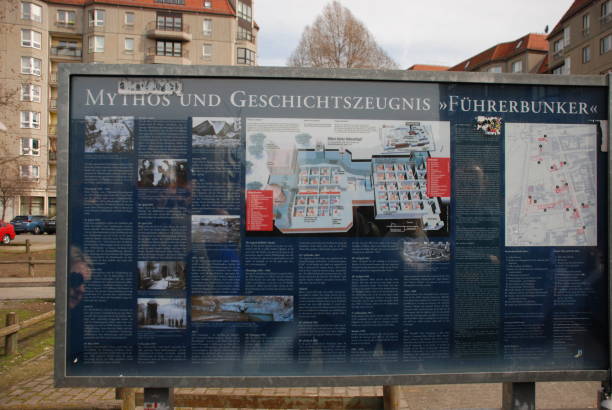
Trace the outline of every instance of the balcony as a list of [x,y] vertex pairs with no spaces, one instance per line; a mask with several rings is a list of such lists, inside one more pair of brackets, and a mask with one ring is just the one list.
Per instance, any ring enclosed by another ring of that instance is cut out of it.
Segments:
[[612,13],[609,13],[600,17],[600,23],[602,28],[607,27],[610,22],[612,22]]
[[53,151],[49,151],[48,154],[48,161],[51,163],[56,163],[57,159],[57,153]]
[[48,130],[48,134],[49,136],[54,137],[57,135],[57,125],[53,124],[55,125],[49,125]]
[[55,98],[50,98],[49,101],[49,107],[48,107],[50,111],[57,111],[57,99]]
[[553,55],[553,60],[558,60],[563,58],[564,56],[564,50],[562,47],[561,49],[554,52]]
[[191,63],[188,50],[182,49],[181,55],[172,54],[168,53],[158,53],[157,47],[150,47],[147,51],[145,62],[149,64],[171,64],[190,65]]
[[81,48],[67,47],[51,47],[50,56],[51,60],[54,61],[58,60],[65,61],[81,61],[82,52]]
[[178,25],[161,24],[156,21],[147,23],[146,32],[147,37],[153,39],[184,41],[191,41],[193,36],[190,32],[189,26],[183,23],[177,26]]
[[55,27],[56,27],[61,30],[68,30],[72,32],[76,32],[76,22],[74,21],[59,21],[59,20],[55,22]]

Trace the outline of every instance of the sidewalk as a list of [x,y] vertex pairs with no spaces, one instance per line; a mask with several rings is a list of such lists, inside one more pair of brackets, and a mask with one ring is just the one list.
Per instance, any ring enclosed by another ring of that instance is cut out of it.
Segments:
[[[0,409],[12,410],[17,409],[120,409],[121,402],[115,399],[115,389],[103,388],[54,388],[52,373],[10,387],[8,391],[0,393]],[[491,384],[416,386],[406,386],[402,388],[401,408],[407,410],[446,409],[484,409],[501,408],[501,384]],[[568,382],[564,383],[537,383],[537,409],[596,409],[596,393],[599,387],[597,382]],[[179,395],[183,393],[220,395],[313,396],[382,396],[382,387],[344,387],[340,388],[322,387],[320,388],[253,388],[249,389],[239,388],[228,389],[210,388],[176,389],[175,394]]]

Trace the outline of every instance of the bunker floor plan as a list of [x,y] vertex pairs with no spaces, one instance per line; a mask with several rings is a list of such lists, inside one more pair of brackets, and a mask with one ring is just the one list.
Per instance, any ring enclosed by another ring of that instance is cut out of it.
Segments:
[[[247,178],[247,187],[272,190],[274,194],[274,224],[281,233],[306,233],[347,232],[353,225],[353,208],[360,206],[373,207],[374,218],[378,220],[396,220],[409,219],[418,220],[422,230],[438,230],[446,226],[440,217],[441,209],[440,198],[427,196],[427,160],[431,154],[427,149],[436,145],[430,128],[417,122],[405,123],[396,126],[386,125],[375,127],[352,120],[350,128],[344,122],[341,129],[354,131],[355,137],[338,135],[328,128],[327,133],[332,135],[319,137],[295,132],[294,136],[274,136],[264,133],[247,133],[247,160],[260,176],[255,182]],[[324,127],[311,127],[316,131]],[[359,135],[368,131],[368,136]],[[265,170],[262,164],[265,157]]]

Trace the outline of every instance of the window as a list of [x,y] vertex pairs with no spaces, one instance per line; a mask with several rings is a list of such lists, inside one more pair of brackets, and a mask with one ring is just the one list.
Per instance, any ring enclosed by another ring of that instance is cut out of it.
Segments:
[[557,75],[561,75],[564,74],[565,70],[564,65],[561,65],[553,69],[552,73]]
[[155,0],[156,3],[170,4],[183,5],[184,5],[184,0]]
[[584,14],[582,20],[583,34],[586,35],[588,35],[590,30],[590,15],[588,14]]
[[207,0],[205,0],[203,5],[205,9],[206,8],[212,8],[212,2]]
[[237,39],[238,40],[254,41],[253,40],[252,30],[245,28],[241,26],[238,26]]
[[37,85],[31,84],[21,84],[21,101],[41,102],[41,87]]
[[248,21],[252,21],[252,11],[250,6],[240,1],[237,1],[237,11],[238,17]]
[[240,64],[254,65],[255,64],[255,60],[256,54],[251,50],[244,48],[238,48],[237,53],[237,63]]
[[134,39],[132,38],[125,38],[124,45],[125,51],[134,51]]
[[126,26],[133,26],[135,21],[135,14],[132,12],[126,12],[124,16],[124,22]]
[[582,48],[582,63],[584,64],[588,63],[591,59],[591,53],[590,46],[589,46]]
[[76,15],[75,11],[71,11],[59,10],[57,12],[56,19],[56,23],[59,25],[67,26],[71,26],[75,25],[76,19]]
[[564,46],[564,39],[560,39],[556,41],[555,41],[553,45],[553,47],[554,53],[558,53],[563,50]]
[[178,57],[182,56],[182,42],[164,41],[158,40],[156,44],[156,54],[159,56],[171,56]]
[[104,52],[105,44],[105,38],[102,36],[93,36],[89,37],[89,53],[97,53]]
[[564,67],[563,74],[569,75],[571,72],[571,59],[570,57],[566,57],[564,61]]
[[563,33],[564,46],[566,47],[569,46],[570,42],[570,28],[569,26],[564,28]]
[[212,27],[213,21],[210,19],[204,19],[203,22],[203,33],[205,36],[209,36],[212,35]]
[[94,10],[90,10],[88,14],[89,18],[89,26],[92,27],[92,26],[99,27],[104,26],[105,18],[105,10],[95,9]]
[[601,18],[602,22],[606,23],[610,20],[610,16],[612,13],[612,1],[610,0],[606,0],[608,1],[603,2],[601,6]]
[[514,73],[518,73],[522,72],[522,61],[520,60],[512,63],[511,70]]
[[41,43],[42,37],[41,33],[33,30],[25,29],[21,29],[21,47],[29,47],[39,49],[41,49]]
[[41,70],[42,60],[32,57],[21,57],[21,74],[29,74],[39,76],[41,75]]
[[32,3],[26,2],[21,2],[21,18],[25,20],[29,20],[37,22],[42,22],[42,7],[38,5]]
[[522,46],[523,42],[521,39],[517,44],[515,48],[516,49],[518,49]]
[[40,112],[24,111],[20,111],[20,127],[30,129],[40,129]]
[[38,179],[40,174],[39,175],[39,171],[40,167],[37,165],[20,165],[20,177],[30,179]]
[[612,34],[609,35],[600,39],[600,54],[604,54],[608,52],[612,47]]
[[40,143],[39,139],[31,138],[21,138],[21,155],[40,156]]
[[212,57],[213,48],[212,44],[204,44],[203,47],[203,57],[206,59],[211,59]]
[[182,15],[175,13],[171,13],[157,12],[157,30],[174,31],[182,31]]
[[495,73],[501,73],[502,71],[502,67],[500,66],[493,66],[495,67],[490,67],[488,70],[488,72]]

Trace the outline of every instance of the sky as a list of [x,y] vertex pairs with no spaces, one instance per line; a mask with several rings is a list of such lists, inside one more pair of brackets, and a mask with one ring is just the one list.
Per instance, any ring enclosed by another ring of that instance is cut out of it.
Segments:
[[[551,31],[574,0],[365,0],[339,0],[341,4],[349,9],[372,33],[377,42],[398,65],[401,70],[415,64],[454,65],[498,43],[515,40],[530,32],[543,33],[547,24]],[[304,27],[311,24],[330,0],[255,0],[254,5],[255,20],[260,27],[258,42],[258,65],[263,66],[283,66],[297,45]]]

